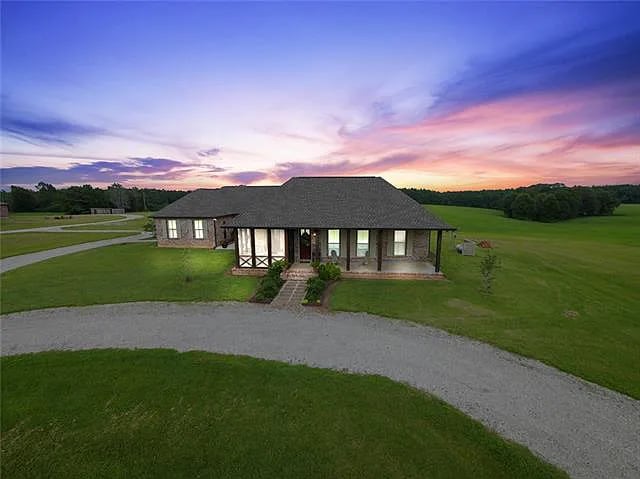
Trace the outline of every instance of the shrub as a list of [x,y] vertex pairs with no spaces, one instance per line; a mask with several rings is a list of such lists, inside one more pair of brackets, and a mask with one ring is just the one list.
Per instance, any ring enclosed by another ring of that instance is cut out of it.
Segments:
[[311,267],[315,270],[317,271],[319,266],[321,265],[320,261],[316,260],[315,260],[311,262]]
[[156,234],[156,229],[155,220],[152,218],[148,218],[143,227],[143,231],[151,232],[154,237]]
[[281,273],[287,268],[288,264],[287,259],[284,259],[273,262],[268,268],[267,271],[267,276],[270,277],[280,279]]
[[305,297],[305,302],[315,304],[319,302],[326,287],[326,281],[318,277],[314,277],[307,280],[307,285]]
[[276,297],[284,282],[281,278],[281,274],[287,266],[287,260],[280,260],[274,262],[268,267],[266,275],[261,280],[258,286],[258,288],[254,297],[256,301],[264,302],[268,302],[272,300]]
[[261,279],[255,295],[255,299],[259,301],[270,301],[276,297],[282,285],[282,280],[274,278],[270,276],[266,276]]
[[325,281],[329,281],[338,280],[341,275],[341,271],[339,266],[333,263],[324,263],[319,265],[317,269],[319,278]]

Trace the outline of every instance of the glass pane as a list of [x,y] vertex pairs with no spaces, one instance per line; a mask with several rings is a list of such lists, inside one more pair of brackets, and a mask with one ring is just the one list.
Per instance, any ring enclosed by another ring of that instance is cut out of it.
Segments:
[[272,257],[281,256],[285,256],[285,233],[283,229],[275,229],[271,231],[271,237]]
[[357,247],[356,256],[360,256],[362,257],[366,256],[366,255],[368,251],[368,246],[359,244]]
[[399,256],[405,255],[405,243],[396,243],[398,242],[394,243],[394,255]]
[[404,230],[396,230],[394,233],[394,242],[398,242],[403,243],[406,241],[406,231]]
[[339,243],[340,239],[340,230],[336,229],[331,229],[333,230],[328,230],[328,243]]
[[238,230],[238,234],[239,254],[243,256],[251,256],[251,247],[250,230],[247,228],[242,228]]
[[369,238],[369,231],[367,230],[358,230],[357,233],[357,243],[363,243],[368,244]]
[[168,233],[168,237],[172,239],[176,239],[177,237],[177,221],[175,220],[168,220],[167,223]]
[[267,256],[268,252],[267,235],[267,229],[255,229],[254,233],[255,237],[255,256]]
[[203,239],[204,237],[203,221],[201,220],[194,220],[194,237],[197,239]]
[[332,255],[332,251],[335,251],[336,255],[339,256],[340,256],[340,244],[338,243],[328,243],[328,255],[330,256]]

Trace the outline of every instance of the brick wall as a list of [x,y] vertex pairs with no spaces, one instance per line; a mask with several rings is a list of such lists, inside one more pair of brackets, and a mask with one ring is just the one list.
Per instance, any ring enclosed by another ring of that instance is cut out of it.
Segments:
[[215,248],[216,228],[216,223],[213,218],[203,219],[204,225],[204,239],[194,239],[193,219],[188,219],[180,218],[176,219],[178,231],[178,239],[168,239],[167,219],[162,219],[155,219],[157,242],[159,247],[172,247],[181,248],[185,247],[198,248]]

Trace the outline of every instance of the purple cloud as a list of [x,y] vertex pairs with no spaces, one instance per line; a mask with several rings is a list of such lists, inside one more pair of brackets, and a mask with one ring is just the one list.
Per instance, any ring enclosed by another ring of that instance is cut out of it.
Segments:
[[232,182],[242,184],[250,184],[267,178],[269,175],[266,173],[258,171],[245,171],[243,172],[232,173],[226,176],[226,180],[227,179]]
[[161,180],[168,181],[182,179],[187,177],[195,172],[197,168],[173,159],[145,157],[147,158],[130,158],[127,162],[109,161],[96,161],[82,164],[76,163],[67,168],[36,166],[2,168],[0,174],[2,187],[12,185],[35,185],[39,180],[54,184],[87,183],[110,183],[115,182],[124,183],[141,179],[148,180]]
[[50,144],[71,145],[74,141],[83,138],[108,134],[106,130],[91,125],[74,122],[59,118],[47,117],[21,112],[5,107],[2,109],[1,128],[4,133],[12,137],[31,144]]
[[221,153],[221,149],[219,148],[212,148],[210,149],[202,150],[197,153],[199,157],[210,157],[217,156]]
[[[434,112],[456,110],[468,106],[524,94],[558,91],[572,91],[617,83],[623,78],[629,86],[638,83],[640,76],[640,29],[612,37],[599,30],[586,30],[575,34],[540,43],[536,46],[509,57],[471,64],[462,74],[443,85],[436,94],[437,100],[432,108]],[[633,96],[628,99],[637,105],[640,101],[638,89],[631,87],[628,92]]]
[[421,156],[410,153],[399,153],[384,156],[376,160],[368,162],[355,162],[350,160],[346,160],[330,163],[289,162],[276,165],[275,174],[279,179],[284,180],[297,176],[328,176],[374,174],[396,168],[401,168],[411,164],[418,160]]

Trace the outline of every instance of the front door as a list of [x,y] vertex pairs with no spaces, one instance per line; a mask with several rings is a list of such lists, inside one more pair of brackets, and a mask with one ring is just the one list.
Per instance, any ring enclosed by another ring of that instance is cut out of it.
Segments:
[[309,229],[300,229],[300,261],[311,261],[311,238]]

